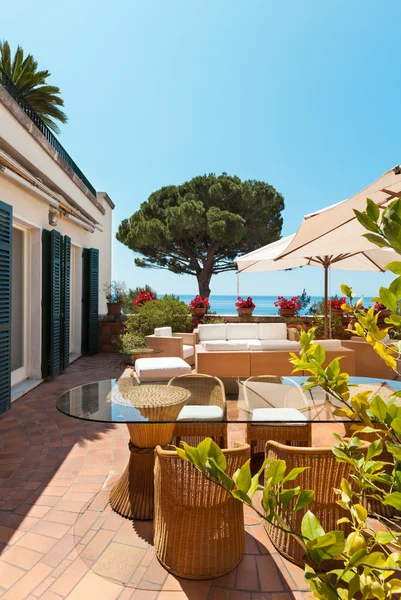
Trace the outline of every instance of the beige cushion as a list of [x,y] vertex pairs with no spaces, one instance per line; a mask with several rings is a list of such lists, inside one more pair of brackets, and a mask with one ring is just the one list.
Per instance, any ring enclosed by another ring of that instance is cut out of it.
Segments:
[[228,323],[226,326],[226,336],[227,340],[247,340],[259,337],[259,327],[257,323]]
[[212,340],[202,342],[203,348],[207,351],[248,351],[248,344],[246,340]]
[[180,412],[177,418],[177,421],[221,421],[223,418],[223,410],[221,407],[213,405],[189,405],[183,407]]
[[159,357],[155,358],[140,358],[135,361],[135,370],[140,382],[147,381],[159,381],[168,380],[176,376],[187,374],[191,373],[192,369],[182,358],[176,357]]
[[262,340],[280,340],[278,339],[287,340],[287,328],[286,323],[259,323],[259,336],[251,336],[254,337],[258,337]]
[[269,351],[280,350],[287,351],[296,352],[300,350],[300,343],[296,341],[292,341],[285,339],[279,339],[275,340],[269,339],[262,339],[261,344],[262,350]]
[[333,349],[333,350],[342,348],[341,344],[341,340],[337,339],[326,339],[324,340],[316,340],[312,343],[316,343],[320,345],[325,349],[329,350]]
[[268,422],[274,421],[287,422],[291,423],[292,422],[307,421],[307,417],[295,408],[258,408],[253,411],[252,417],[252,421]]
[[262,347],[261,340],[257,339],[249,339],[248,342],[248,349],[251,351],[255,351],[262,350]]
[[194,355],[194,347],[190,345],[185,345],[184,343],[183,348],[183,358],[186,359],[187,359]]
[[200,342],[211,340],[226,340],[226,324],[217,324],[203,325],[201,323],[198,327],[199,337]]
[[172,328],[170,327],[161,327],[159,328],[155,328],[154,331],[154,335],[159,336],[168,337],[172,337]]

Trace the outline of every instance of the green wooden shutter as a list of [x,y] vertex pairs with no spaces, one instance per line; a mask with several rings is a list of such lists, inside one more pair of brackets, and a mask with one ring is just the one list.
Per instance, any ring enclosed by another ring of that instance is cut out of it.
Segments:
[[42,378],[46,378],[50,376],[50,353],[51,325],[51,299],[50,295],[51,281],[51,259],[50,255],[51,243],[51,231],[43,230],[42,233]]
[[98,352],[98,298],[99,276],[99,251],[96,249],[83,249],[83,283],[82,288],[83,292],[82,303],[82,351],[88,353],[94,353]]
[[64,236],[62,247],[62,284],[61,289],[62,327],[62,367],[63,369],[67,368],[69,364],[70,344],[70,284],[71,262],[71,240],[68,236]]
[[51,315],[50,330],[50,375],[54,376],[60,373],[61,369],[61,354],[62,350],[61,331],[61,267],[62,239],[60,233],[53,229],[51,232],[50,257],[50,265],[51,269],[50,288]]
[[0,414],[10,408],[11,398],[10,392],[11,390],[11,289],[12,267],[12,207],[0,201]]

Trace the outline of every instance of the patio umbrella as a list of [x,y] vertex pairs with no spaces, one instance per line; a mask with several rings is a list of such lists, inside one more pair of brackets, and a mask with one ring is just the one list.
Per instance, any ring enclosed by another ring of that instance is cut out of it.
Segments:
[[380,249],[370,243],[370,250],[355,251],[351,253],[332,254],[323,256],[306,254],[306,245],[304,254],[300,251],[288,254],[287,251],[296,238],[297,234],[293,234],[243,256],[236,260],[238,270],[238,274],[246,272],[265,272],[292,269],[297,267],[310,266],[320,267],[324,269],[324,277],[325,335],[327,339],[329,332],[329,316],[327,307],[328,295],[328,274],[330,269],[357,271],[384,272],[384,268],[388,263],[401,257],[390,249]]

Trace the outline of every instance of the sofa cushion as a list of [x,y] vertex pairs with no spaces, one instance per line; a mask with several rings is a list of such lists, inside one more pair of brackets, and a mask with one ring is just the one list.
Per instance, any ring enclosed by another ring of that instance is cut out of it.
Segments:
[[212,324],[204,325],[200,324],[198,327],[199,335],[199,339],[201,342],[211,340],[226,340],[226,324]]
[[286,340],[287,338],[287,327],[285,323],[259,323],[259,334],[257,337],[262,340],[281,340],[279,339]]
[[250,340],[247,340],[248,344],[248,348],[251,352],[252,351],[262,350],[261,340],[257,339],[249,339]]
[[261,339],[261,349],[265,351],[270,351],[279,350],[291,352],[296,352],[300,350],[300,343],[295,341],[291,341],[286,339]]
[[191,366],[186,363],[182,358],[176,357],[160,357],[156,358],[140,358],[135,361],[135,370],[140,382],[147,381],[161,381],[168,380],[176,376],[181,375],[188,374],[192,371]]
[[160,327],[154,329],[154,335],[159,336],[168,337],[172,337],[172,328],[170,327]]
[[259,327],[257,323],[228,323],[226,326],[226,340],[245,340],[254,339],[259,337]]
[[258,408],[253,411],[252,417],[252,421],[267,422],[272,422],[277,421],[290,423],[292,422],[307,421],[307,417],[295,408]]
[[207,351],[248,351],[248,344],[246,340],[211,340],[202,342],[203,348]]
[[183,348],[183,358],[186,359],[187,359],[194,355],[194,347],[190,345],[185,345],[184,343]]
[[180,412],[177,418],[177,421],[193,421],[197,420],[202,421],[202,420],[209,421],[222,421],[223,417],[223,410],[221,407],[214,405],[189,405],[183,407]]
[[337,339],[326,339],[322,340],[316,340],[311,343],[317,343],[321,345],[324,349],[328,350],[332,350],[340,349],[342,348],[341,344],[341,340]]

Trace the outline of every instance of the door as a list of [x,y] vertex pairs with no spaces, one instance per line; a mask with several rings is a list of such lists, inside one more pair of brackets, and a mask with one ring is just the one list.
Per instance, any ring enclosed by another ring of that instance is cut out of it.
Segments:
[[11,388],[10,374],[11,368],[11,297],[12,275],[12,207],[0,201],[0,414],[10,408]]

